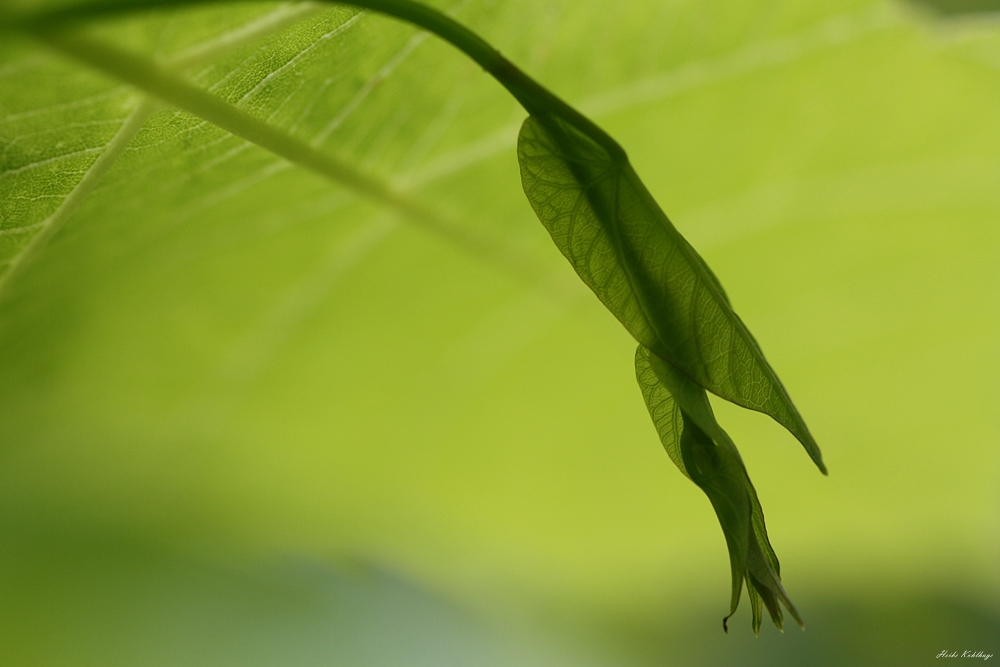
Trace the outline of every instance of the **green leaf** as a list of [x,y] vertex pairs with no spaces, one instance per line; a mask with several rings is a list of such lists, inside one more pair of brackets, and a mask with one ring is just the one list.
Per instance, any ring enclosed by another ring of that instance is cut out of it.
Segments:
[[753,337],[731,307],[717,279],[694,249],[680,235],[646,189],[624,156],[613,155],[587,135],[556,116],[531,117],[522,125],[518,147],[524,189],[537,215],[582,279],[640,343],[669,362],[702,387],[738,405],[766,413],[788,429],[800,441],[818,467],[826,473],[817,444]]
[[766,607],[776,627],[783,629],[783,617],[779,601],[804,629],[801,617],[788,597],[780,581],[780,566],[769,540],[760,503],[735,444],[717,422],[704,389],[641,344],[635,354],[636,375],[649,411],[665,448],[678,466],[708,497],[720,522],[729,550],[732,578],[730,613],[723,622],[724,630],[729,617],[736,612],[744,580],[750,595],[754,633],[759,634],[762,605]]
[[[671,224],[637,177],[620,146],[599,127],[515,67],[479,37],[439,12],[408,0],[362,3],[428,29],[450,42],[488,71],[532,114],[523,124],[517,146],[524,190],[542,222],[584,280],[639,341],[655,377],[650,381],[640,364],[637,368],[655,420],[662,415],[663,444],[682,470],[709,496],[726,536],[732,571],[731,615],[737,608],[744,578],[759,590],[754,602],[756,633],[761,601],[781,628],[781,613],[776,598],[792,608],[776,577],[777,562],[768,543],[759,504],[752,505],[748,494],[754,493],[735,446],[715,421],[705,392],[706,388],[738,404],[770,414],[794,434],[825,473],[816,444],[754,340],[733,311],[717,277]],[[320,151],[313,143],[301,140],[189,81],[173,70],[195,61],[190,55],[164,64],[88,35],[75,20],[101,15],[99,3],[23,20],[5,19],[53,49],[119,79],[158,100],[184,110],[320,176],[339,183],[436,231],[445,231],[470,250],[492,249],[471,234],[454,233],[432,208],[401,193],[388,184]],[[73,190],[9,264],[7,281],[42,248],[135,136],[151,111],[152,103],[143,100]],[[126,0],[108,7],[133,10],[136,3]],[[194,53],[218,52],[218,47],[197,45]],[[668,405],[670,396],[678,401],[680,418]]]

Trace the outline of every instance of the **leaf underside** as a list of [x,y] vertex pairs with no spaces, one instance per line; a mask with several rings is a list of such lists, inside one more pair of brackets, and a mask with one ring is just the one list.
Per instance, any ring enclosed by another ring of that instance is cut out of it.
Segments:
[[707,390],[738,405],[768,414],[797,437],[818,467],[825,472],[818,446],[753,337],[731,307],[717,279],[693,248],[678,233],[626,161],[612,158],[603,148],[563,120],[550,117],[529,117],[522,126],[518,146],[523,186],[530,203],[559,248],[583,280],[638,341]]
[[636,377],[663,446],[677,467],[707,494],[720,522],[729,550],[732,574],[731,616],[737,608],[744,580],[750,592],[754,632],[758,634],[764,606],[779,630],[784,622],[779,600],[802,626],[802,621],[781,585],[778,560],[769,542],[760,503],[735,445],[715,419],[705,390],[737,404],[766,413],[788,429],[800,441],[819,468],[825,473],[818,447],[753,337],[732,309],[722,286],[703,260],[673,227],[624,157],[613,157],[602,146],[560,118],[531,116],[522,125],[518,147],[524,191],[539,218],[582,279],[637,340]]

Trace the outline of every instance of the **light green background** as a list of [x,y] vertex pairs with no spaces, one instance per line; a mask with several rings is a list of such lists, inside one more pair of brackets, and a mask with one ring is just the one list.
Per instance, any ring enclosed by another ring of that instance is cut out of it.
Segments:
[[[513,141],[524,114],[498,85],[450,47],[389,19],[340,8],[291,14],[285,27],[238,46],[225,38],[286,15],[289,8],[263,4],[160,12],[93,26],[93,34],[164,62],[209,43],[218,52],[181,70],[191,81],[434,206],[491,248],[479,254],[179,111],[160,107],[53,239],[0,293],[0,661],[12,664],[807,664],[925,664],[943,649],[1000,653],[1000,271],[1000,21],[989,16],[941,18],[908,4],[835,0],[816,2],[538,2],[469,0],[444,7],[616,136],[662,207],[713,267],[823,447],[830,477],[821,477],[794,439],[766,418],[715,402],[722,422],[736,439],[761,498],[785,583],[810,629],[752,638],[745,607],[724,636],[718,626],[728,604],[729,571],[723,536],[704,494],[678,473],[660,447],[633,377],[631,339],[566,267],[521,193]],[[141,102],[137,92],[10,32],[0,39],[0,259],[17,258]],[[520,274],[502,259],[517,252],[530,266]]]

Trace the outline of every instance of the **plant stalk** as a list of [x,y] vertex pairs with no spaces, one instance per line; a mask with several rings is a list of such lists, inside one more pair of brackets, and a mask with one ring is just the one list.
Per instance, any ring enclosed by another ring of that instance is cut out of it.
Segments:
[[[555,116],[567,122],[600,145],[615,161],[624,162],[627,158],[621,146],[597,125],[522,71],[476,34],[442,12],[413,0],[320,0],[327,4],[344,4],[372,10],[413,24],[436,35],[454,46],[473,60],[510,92],[529,114],[537,116]],[[220,0],[106,0],[95,5],[71,7],[22,16],[5,12],[0,8],[0,26],[18,26],[36,33],[44,33],[59,25],[78,20],[168,6],[212,4]]]

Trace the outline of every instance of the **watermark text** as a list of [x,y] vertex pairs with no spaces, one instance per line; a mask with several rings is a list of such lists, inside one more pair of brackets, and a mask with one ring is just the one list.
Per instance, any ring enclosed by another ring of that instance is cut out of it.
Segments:
[[939,658],[973,658],[987,660],[994,656],[993,655],[982,651],[977,651],[965,650],[960,652],[955,651],[944,650],[934,657]]

